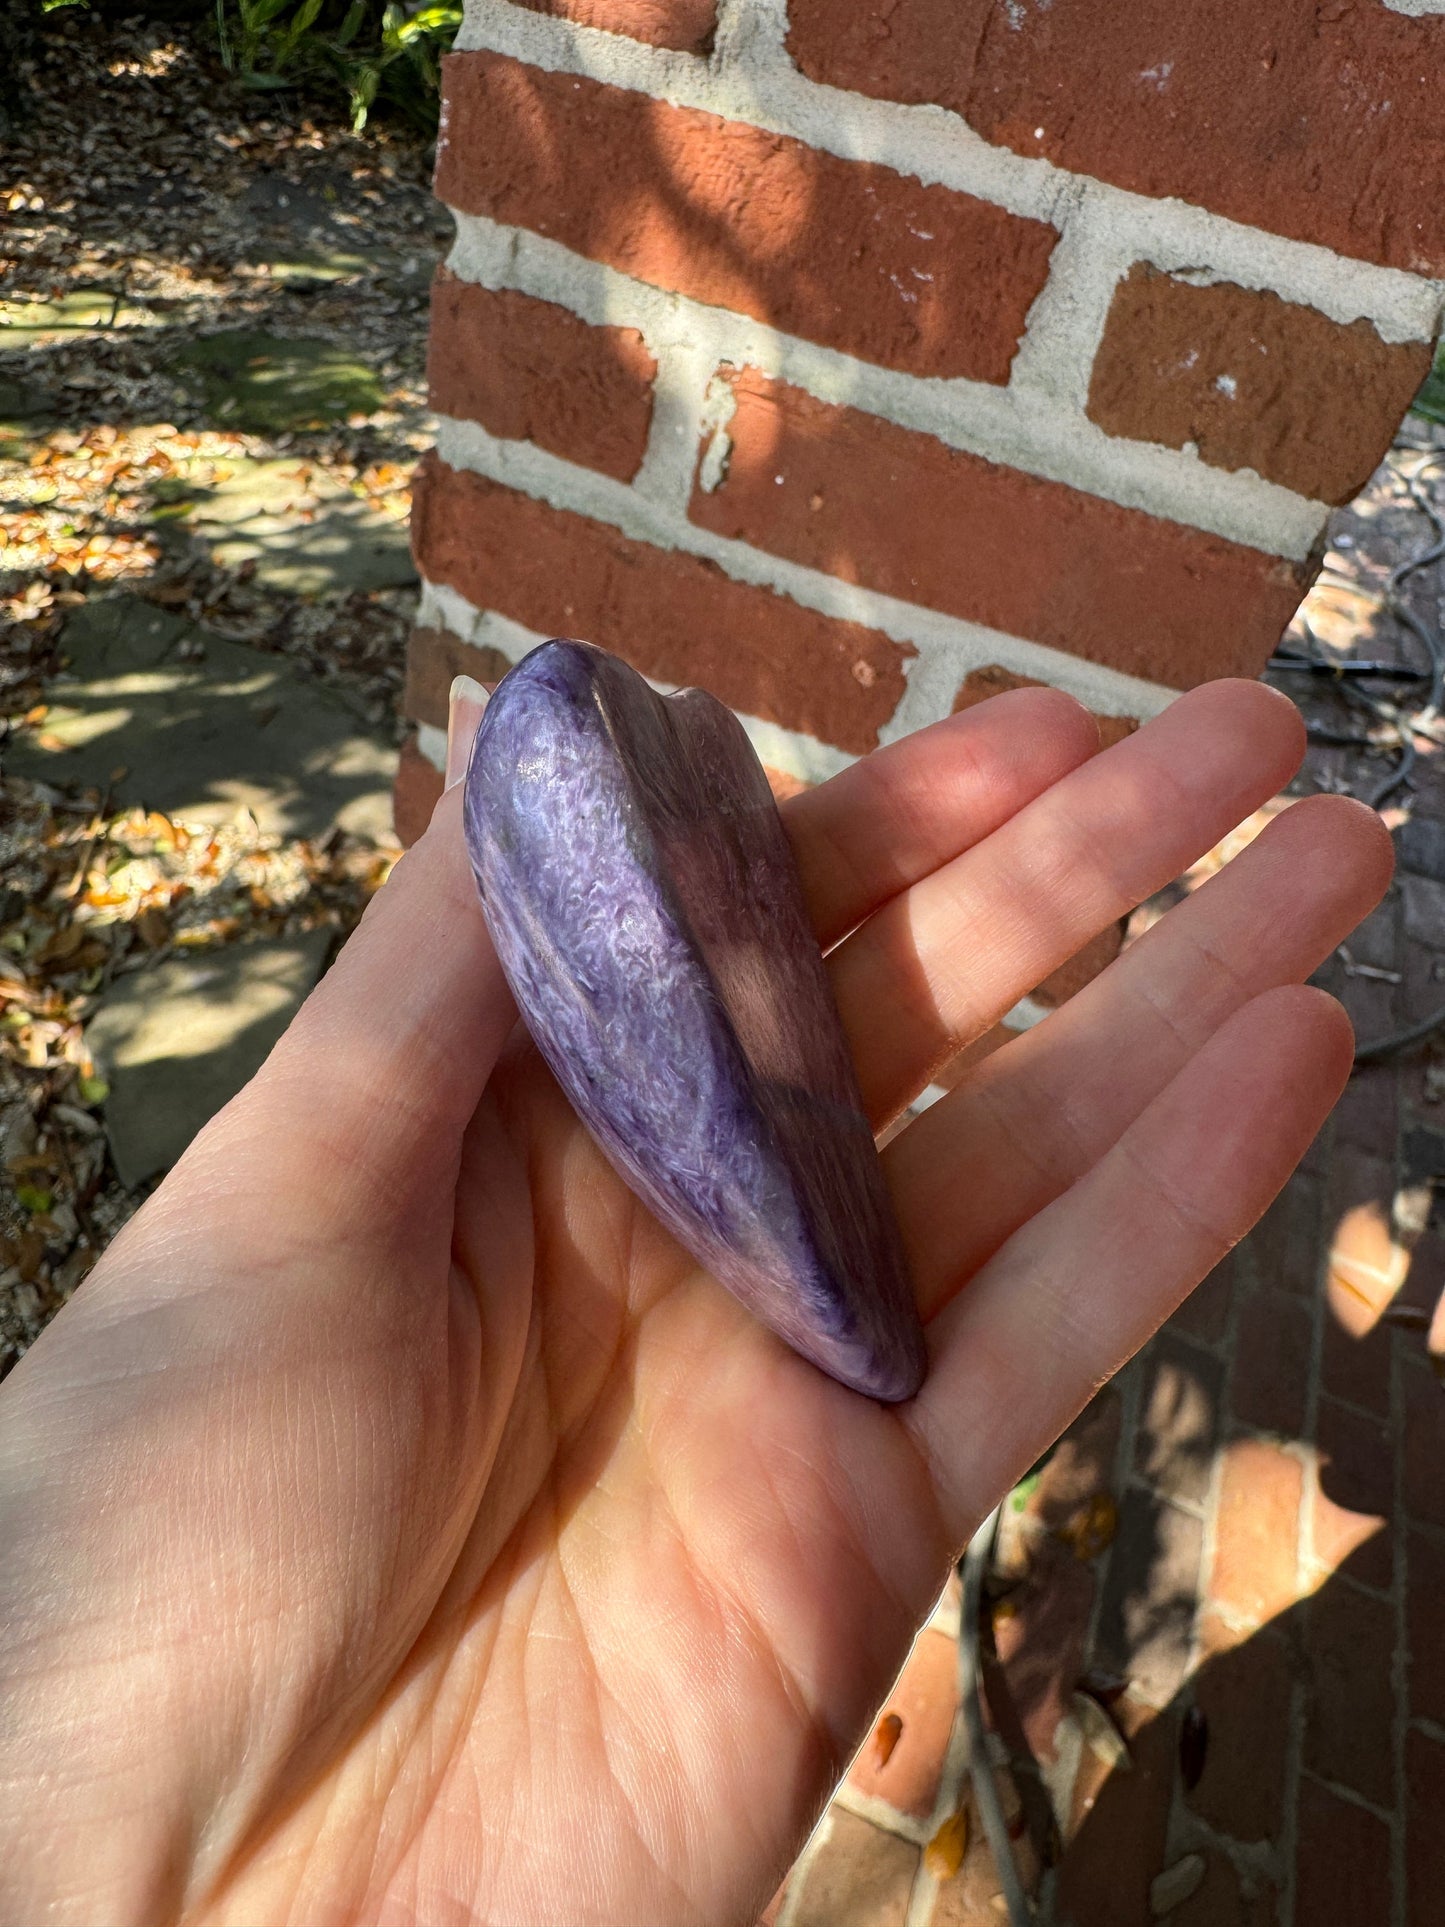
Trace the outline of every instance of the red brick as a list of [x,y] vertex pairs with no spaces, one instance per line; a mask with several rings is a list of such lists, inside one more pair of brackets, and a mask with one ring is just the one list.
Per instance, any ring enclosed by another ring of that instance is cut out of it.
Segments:
[[1402,1369],[1401,1381],[1404,1394],[1403,1491],[1406,1512],[1414,1521],[1445,1528],[1445,1387],[1426,1364],[1408,1358]]
[[831,1832],[802,1877],[802,1891],[793,1903],[791,1927],[903,1927],[920,1852],[916,1846],[836,1806],[831,1816]]
[[833,406],[750,368],[729,373],[737,405],[727,429],[732,445],[724,480],[712,493],[696,485],[689,512],[695,523],[853,582],[1181,688],[1224,674],[1257,674],[1298,604],[1308,576],[1302,566],[998,465],[854,408]]
[[1333,1147],[1333,1121],[1329,1118],[1312,1140],[1300,1160],[1299,1172],[1316,1179],[1323,1179],[1328,1170]]
[[393,816],[397,837],[407,848],[420,837],[428,826],[432,812],[442,793],[443,776],[417,747],[414,737],[408,736],[401,747],[393,790]]
[[733,707],[859,754],[873,747],[903,693],[905,661],[915,652],[876,631],[819,615],[778,594],[734,581],[709,561],[632,541],[610,525],[563,511],[429,456],[417,471],[412,518],[414,548],[423,574],[543,635],[575,635],[612,650],[657,680],[703,685]]
[[[467,674],[490,689],[511,669],[511,661],[495,648],[467,643],[453,632],[417,624],[408,635],[407,674],[401,711],[408,720],[443,728],[447,727],[450,684],[457,675]],[[762,765],[776,801],[781,804],[810,786],[793,774]]]
[[1387,1063],[1360,1068],[1353,1073],[1333,1113],[1337,1143],[1348,1145],[1370,1156],[1390,1158],[1393,1154],[1398,1134],[1399,1110],[1398,1104],[1399,1078],[1397,1065]]
[[1412,1729],[1406,1736],[1405,1772],[1407,1789],[1406,1846],[1407,1927],[1438,1927],[1442,1896],[1445,1892],[1445,1832],[1440,1823],[1445,1809],[1445,1748],[1432,1738]]
[[891,1747],[880,1746],[877,1724],[849,1769],[848,1782],[859,1792],[883,1799],[901,1812],[923,1820],[933,1812],[957,1702],[957,1642],[940,1631],[922,1631],[880,1715],[880,1722],[893,1715],[901,1723]]
[[444,123],[437,168],[437,193],[453,207],[533,230],[634,277],[864,359],[919,375],[1006,382],[1029,309],[1046,278],[1057,233],[1051,226],[872,163],[842,160],[787,137],[565,73],[550,73],[499,55],[470,51],[446,59]]
[[1309,1770],[1387,1809],[1394,1801],[1392,1725],[1395,1711],[1392,1672],[1396,1639],[1394,1604],[1369,1596],[1343,1579],[1334,1578],[1309,1599],[1302,1614],[1307,1690],[1303,1761]]
[[1024,1516],[1050,1532],[1067,1531],[1077,1516],[1101,1494],[1113,1493],[1117,1485],[1116,1459],[1122,1420],[1122,1402],[1117,1388],[1111,1384],[1099,1391],[1058,1440],[1025,1503]]
[[1107,1668],[1128,1678],[1142,1696],[1162,1705],[1177,1693],[1187,1673],[1199,1594],[1202,1586],[1203,1532],[1198,1518],[1135,1485],[1125,1493],[1105,1584],[1096,1638],[1096,1657]]
[[1388,1922],[1391,1917],[1391,1841],[1389,1828],[1379,1818],[1305,1775],[1301,1781],[1298,1808],[1295,1927],[1340,1927]]
[[[1049,686],[1041,680],[1019,675],[997,664],[990,664],[970,671],[960,686],[953,704],[953,713],[958,713],[994,696],[1020,688]],[[1099,728],[1101,748],[1109,748],[1139,728],[1138,718],[1094,713],[1094,719]]]
[[1445,203],[1434,189],[1445,165],[1436,83],[1445,55],[1445,20],[1403,17],[1381,5],[1335,0],[1237,0],[1225,7],[1181,9],[1170,0],[1052,0],[869,0],[843,9],[830,0],[791,0],[789,45],[804,74],[829,84],[899,101],[938,103],[959,114],[985,139],[1152,197],[1178,196],[1241,222],[1426,275],[1445,272]]
[[1331,1168],[1327,1207],[1330,1243],[1326,1288],[1329,1311],[1344,1330],[1358,1337],[1369,1331],[1402,1286],[1409,1269],[1409,1252],[1395,1233],[1392,1218],[1396,1178],[1392,1145],[1389,1157],[1367,1154],[1346,1143],[1338,1146]]
[[1393,1311],[1408,1307],[1421,1315],[1420,1330],[1428,1329],[1428,1321],[1445,1293],[1445,1236],[1429,1224],[1413,1246],[1408,1277],[1393,1303]]
[[1318,1408],[1319,1490],[1313,1510],[1313,1555],[1333,1567],[1345,1564],[1349,1576],[1363,1583],[1387,1589],[1393,1581],[1392,1535],[1389,1523],[1394,1510],[1395,1447],[1388,1425],[1323,1396]]
[[1409,1699],[1411,1717],[1429,1719],[1445,1729],[1445,1639],[1441,1635],[1442,1602],[1445,1598],[1445,1540],[1432,1533],[1415,1530],[1410,1533],[1407,1546],[1408,1588],[1406,1595]]
[[[1330,986],[1332,993],[1338,996],[1351,1020],[1357,1039],[1363,1045],[1393,1033],[1399,1026],[1396,1015],[1401,992],[1387,981],[1345,973],[1341,967],[1338,978]],[[1323,986],[1330,968],[1328,964],[1317,979]],[[1384,1148],[1377,1143],[1370,1148],[1377,1150]],[[1408,974],[1411,961],[1407,958],[1406,969]]]
[[433,284],[428,372],[431,407],[440,413],[478,422],[497,437],[529,441],[555,454],[626,482],[634,477],[646,451],[657,363],[634,328],[591,326],[563,307],[510,290],[494,291],[455,278],[442,269]]
[[1252,1428],[1297,1438],[1303,1431],[1311,1361],[1313,1319],[1310,1307],[1303,1301],[1264,1287],[1246,1296],[1240,1314],[1230,1386],[1230,1403],[1233,1416]]
[[1228,283],[1196,286],[1139,262],[1116,289],[1094,365],[1087,413],[1108,433],[1179,448],[1193,442],[1205,463],[1231,470],[1252,469],[1270,481],[1316,499],[1338,504],[1349,501],[1368,481],[1431,365],[1430,343],[1389,344],[1363,318],[1344,327],[1313,309]]
[[1171,1712],[1137,1724],[1127,1695],[1114,1709],[1130,1743],[1133,1771],[1113,1773],[1105,1782],[1087,1816],[1066,1849],[1059,1871],[1054,1915],[1059,1927],[1144,1927],[1153,1920],[1149,1900],[1150,1883],[1166,1866],[1166,1839],[1177,1758],[1178,1722]]
[[[1350,1332],[1328,1311],[1324,1321],[1320,1380],[1327,1391],[1386,1418],[1390,1414],[1392,1326],[1383,1321],[1358,1334]],[[1397,1303],[1401,1294],[1391,1301]]]
[[1152,1343],[1147,1353],[1149,1372],[1135,1445],[1136,1472],[1165,1497],[1199,1504],[1206,1497],[1215,1442],[1220,1426],[1222,1365],[1214,1356],[1163,1332]]
[[1189,1899],[1168,1914],[1169,1927],[1276,1927],[1280,1918],[1277,1889],[1256,1877],[1248,1884],[1230,1861],[1219,1853],[1207,1852],[1204,1879]]
[[445,729],[448,723],[449,691],[455,676],[465,674],[490,687],[510,669],[510,661],[497,649],[469,644],[450,630],[418,625],[409,633],[407,649],[407,672],[402,704],[403,714],[411,721]]
[[1350,934],[1347,947],[1354,962],[1384,969],[1397,969],[1401,961],[1401,908],[1397,892],[1392,888],[1372,912]]
[[1218,1501],[1214,1563],[1210,1583],[1211,1602],[1238,1621],[1259,1626],[1287,1609],[1300,1596],[1297,1572],[1298,1523],[1303,1474],[1299,1460],[1273,1444],[1241,1438],[1226,1448]]
[[1280,1635],[1264,1629],[1228,1650],[1212,1653],[1193,1683],[1194,1699],[1208,1723],[1203,1773],[1194,1789],[1185,1795],[1191,1807],[1221,1834],[1243,1841],[1274,1839],[1283,1826],[1286,1776],[1290,1741],[1293,1673],[1288,1644]]
[[1445,950],[1445,882],[1403,871],[1398,879],[1406,936],[1437,950]]
[[706,54],[711,48],[716,26],[716,0],[518,0],[518,4],[538,12],[677,51]]
[[[980,1819],[971,1784],[965,1796],[966,1852],[958,1873],[941,1878],[927,1919],[928,1927],[999,1927],[1003,1917],[999,1905],[1000,1884],[996,1864]],[[1011,1833],[1015,1865],[1026,1894],[1036,1889],[1041,1868],[1028,1827],[1014,1833],[1023,1814],[1015,1785],[1006,1770],[997,1769],[994,1777],[1005,1822]]]
[[1096,1582],[1093,1570],[1062,1543],[1045,1539],[1034,1551],[1025,1581],[1010,1597],[1011,1613],[996,1623],[996,1645],[1013,1703],[1032,1753],[1043,1763],[1052,1764],[1057,1758],[1056,1732],[1066,1714],[1084,1663]]
[[1217,1345],[1225,1337],[1232,1301],[1236,1258],[1231,1252],[1178,1307],[1168,1322],[1168,1328],[1204,1344]]

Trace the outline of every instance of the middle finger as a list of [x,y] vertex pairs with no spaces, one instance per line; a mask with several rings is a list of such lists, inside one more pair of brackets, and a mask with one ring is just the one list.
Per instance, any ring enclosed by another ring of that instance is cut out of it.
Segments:
[[[1216,877],[1172,911],[1057,1013],[990,1057],[892,1144],[885,1157],[923,1316],[930,1317],[1018,1228],[1082,1178],[1226,1021],[1260,994],[1307,977],[1371,908],[1388,881],[1392,859],[1389,835],[1374,812],[1343,797],[1317,797],[1289,808]],[[959,1209],[960,1186],[967,1188],[967,1209]]]
[[1222,680],[1186,694],[1134,735],[1075,769],[977,845],[895,898],[833,952],[828,966],[867,1112],[876,1131],[892,1120],[947,1061],[1108,925],[1176,876],[1278,790],[1298,766],[1304,744],[1303,723],[1290,701],[1259,684]]

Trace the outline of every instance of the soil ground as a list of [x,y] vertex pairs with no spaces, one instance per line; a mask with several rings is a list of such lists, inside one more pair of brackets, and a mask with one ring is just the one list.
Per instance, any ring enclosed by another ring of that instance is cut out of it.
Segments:
[[[51,746],[70,685],[66,626],[83,609],[134,597],[192,625],[198,655],[212,636],[282,657],[295,678],[343,694],[369,736],[394,748],[411,592],[405,533],[411,471],[430,434],[424,395],[428,286],[451,225],[428,191],[433,154],[424,136],[383,120],[352,136],[333,102],[241,91],[223,69],[203,28],[73,9],[30,31],[0,158],[0,716],[17,741]],[[101,1126],[105,1091],[85,1031],[116,979],[234,944],[293,940],[319,925],[343,937],[397,855],[389,835],[279,836],[243,816],[223,827],[178,823],[155,811],[116,805],[130,771],[110,770],[87,786],[26,778],[19,747],[0,777],[0,1149],[0,1376],[34,1337],[150,1187],[119,1184]],[[316,569],[318,524],[341,533]]]

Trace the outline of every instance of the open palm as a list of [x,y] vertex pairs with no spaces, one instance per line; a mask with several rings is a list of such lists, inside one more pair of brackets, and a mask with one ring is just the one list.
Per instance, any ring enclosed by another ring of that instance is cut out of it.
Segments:
[[[152,1927],[161,1922],[667,1927],[749,1922],[766,1900],[879,1702],[962,1541],[1008,1485],[1268,1205],[1338,1094],[1351,1057],[1348,1023],[1329,999],[1296,986],[1375,902],[1389,874],[1389,841],[1374,815],[1338,797],[1300,803],[1055,1016],[990,1058],[884,1153],[928,1335],[930,1374],[917,1400],[888,1409],[835,1385],[782,1346],[683,1254],[610,1172],[517,1025],[466,872],[454,791],[256,1080],[204,1133],[0,1394],[0,1920]],[[1102,756],[1088,715],[1056,692],[1022,691],[919,734],[792,803],[785,813],[874,1126],[895,1118],[947,1059],[1093,935],[1185,867],[1288,779],[1303,745],[1294,710],[1255,684],[1204,688]]]

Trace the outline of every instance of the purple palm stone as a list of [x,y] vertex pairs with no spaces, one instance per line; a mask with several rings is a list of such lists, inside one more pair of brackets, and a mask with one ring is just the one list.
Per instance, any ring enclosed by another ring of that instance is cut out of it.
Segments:
[[624,1179],[701,1264],[799,1352],[846,1385],[885,1401],[909,1399],[922,1383],[925,1350],[884,1179],[786,836],[762,769],[738,720],[712,696],[694,688],[664,699],[621,660],[582,642],[548,641],[506,675],[486,709],[464,784],[465,839],[498,955],[532,1036],[581,1118]]

